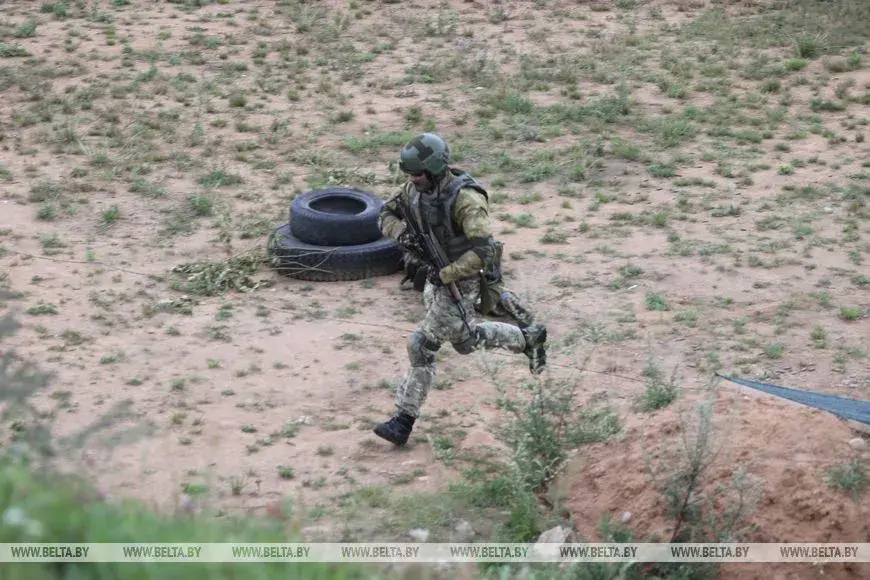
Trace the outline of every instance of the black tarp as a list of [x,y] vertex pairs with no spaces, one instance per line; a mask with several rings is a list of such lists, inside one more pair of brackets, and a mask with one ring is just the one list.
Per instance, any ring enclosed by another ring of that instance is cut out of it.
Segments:
[[728,376],[716,373],[716,375],[732,382],[815,408],[829,412],[843,419],[852,420],[870,425],[870,401],[865,401],[778,386],[754,380]]

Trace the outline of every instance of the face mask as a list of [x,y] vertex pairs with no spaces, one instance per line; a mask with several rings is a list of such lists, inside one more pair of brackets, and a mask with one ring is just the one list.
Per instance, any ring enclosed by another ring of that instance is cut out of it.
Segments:
[[415,176],[411,176],[412,178],[411,180],[414,185],[416,189],[422,193],[429,193],[434,189],[434,184],[425,173],[418,180]]

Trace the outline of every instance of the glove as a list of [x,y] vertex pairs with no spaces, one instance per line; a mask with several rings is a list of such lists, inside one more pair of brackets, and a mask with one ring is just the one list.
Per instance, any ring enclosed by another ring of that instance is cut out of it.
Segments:
[[427,271],[427,278],[430,283],[436,287],[440,287],[444,286],[444,284],[440,277],[440,272],[437,268],[433,267],[429,267]]
[[422,259],[423,255],[423,250],[422,246],[413,233],[406,228],[396,239],[397,244],[418,259]]

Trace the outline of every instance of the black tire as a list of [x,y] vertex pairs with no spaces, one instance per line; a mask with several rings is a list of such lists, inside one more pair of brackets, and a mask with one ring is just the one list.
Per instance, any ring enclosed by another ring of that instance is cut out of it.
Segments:
[[365,244],[338,246],[323,246],[305,243],[292,234],[289,224],[280,227],[270,234],[267,244],[267,249],[272,265],[282,274],[292,278],[313,281],[350,281],[392,274],[402,269],[401,252],[395,241],[385,236]]
[[337,246],[358,245],[373,242],[381,238],[382,234],[378,226],[378,216],[383,205],[383,201],[369,193],[353,189],[338,187],[307,191],[293,199],[290,206],[290,224],[291,232],[299,241],[309,244],[325,246]]

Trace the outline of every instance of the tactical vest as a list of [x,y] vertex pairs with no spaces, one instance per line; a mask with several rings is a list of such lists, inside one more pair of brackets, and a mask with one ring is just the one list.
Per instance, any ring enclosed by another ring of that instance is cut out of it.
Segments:
[[[475,179],[462,170],[449,168],[454,177],[444,188],[439,191],[437,196],[420,194],[411,188],[409,199],[412,209],[411,213],[415,218],[419,215],[422,220],[422,231],[426,231],[429,226],[438,242],[444,250],[450,262],[454,262],[466,252],[473,248],[464,232],[458,233],[461,229],[455,222],[453,218],[453,209],[460,192],[464,188],[474,189],[483,195],[488,201],[488,193]],[[415,211],[419,207],[419,213]]]

